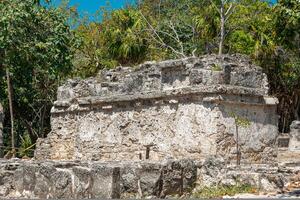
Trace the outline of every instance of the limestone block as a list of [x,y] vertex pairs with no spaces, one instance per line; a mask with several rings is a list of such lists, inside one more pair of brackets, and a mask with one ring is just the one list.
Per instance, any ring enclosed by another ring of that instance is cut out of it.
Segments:
[[157,194],[159,189],[158,183],[161,177],[161,166],[156,164],[147,163],[140,165],[140,168],[138,168],[137,172],[139,179],[138,186],[140,187],[143,196],[149,196]]
[[279,102],[277,98],[273,97],[264,97],[264,100],[267,105],[277,105]]
[[187,160],[182,160],[180,161],[170,161],[163,167],[162,172],[161,182],[162,186],[161,192],[159,196],[161,197],[165,197],[168,195],[172,195],[177,194],[181,195],[185,192],[186,192],[190,189],[191,189],[197,178],[197,170],[196,166],[193,161]]
[[67,198],[71,198],[73,197],[72,188],[72,175],[70,171],[66,169],[59,169],[52,175],[51,179],[51,183],[52,181],[54,187],[53,192],[53,197],[61,199],[62,198],[66,199]]
[[75,167],[72,169],[74,174],[74,198],[77,199],[91,198],[92,194],[91,191],[92,181],[91,170],[90,168],[78,166],[79,167]]
[[91,171],[92,184],[91,189],[91,197],[94,198],[119,198],[120,196],[120,168],[118,167],[113,167],[97,165],[93,165]]
[[0,160],[0,198],[22,199],[26,198],[35,199],[65,199],[76,198],[87,199],[104,198],[108,199],[113,198],[155,198],[159,198],[173,196],[189,195],[196,185],[209,187],[219,185],[249,184],[262,192],[280,192],[291,183],[299,182],[299,167],[280,168],[274,165],[244,165],[238,166],[228,165],[222,157],[211,157],[202,162],[195,162],[192,160],[170,160],[166,162],[151,162],[147,161],[131,162],[117,161],[105,162],[64,162],[60,161],[50,162],[29,161],[15,160]]
[[300,153],[300,121],[293,121],[290,127],[290,136],[289,147],[289,151],[299,151]]
[[195,85],[200,84],[202,83],[203,75],[202,71],[199,69],[193,69],[192,71],[191,69],[190,77],[189,77],[191,85]]
[[160,188],[158,187],[158,183],[161,177],[161,165],[156,163],[143,163],[139,164],[131,163],[133,164],[128,164],[121,167],[121,197],[128,198],[130,197],[133,198],[144,196],[148,196],[155,195],[160,193]]
[[126,166],[122,167],[120,172],[121,178],[120,176],[121,183],[120,188],[121,186],[121,192],[123,198],[123,196],[127,197],[128,194],[134,194],[134,195],[138,193],[138,185],[139,177],[137,174],[137,168],[130,165],[124,165]]

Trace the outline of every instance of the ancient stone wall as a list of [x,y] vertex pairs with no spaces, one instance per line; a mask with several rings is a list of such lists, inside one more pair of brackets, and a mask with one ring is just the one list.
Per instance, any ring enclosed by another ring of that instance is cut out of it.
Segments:
[[230,160],[235,161],[238,148],[241,153],[241,162],[271,162],[276,155],[275,145],[277,133],[276,99],[268,96],[267,79],[261,68],[254,65],[248,60],[238,56],[231,57],[227,56],[221,57],[211,55],[198,58],[191,58],[158,62],[148,62],[134,68],[122,67],[107,71],[103,71],[96,77],[85,80],[70,80],[58,89],[57,99],[52,109],[51,132],[46,139],[38,139],[35,159],[100,160],[136,160],[145,159],[156,160],[189,158],[199,160],[212,155],[221,155]]
[[171,161],[164,163],[138,162],[110,162],[106,163],[102,162],[44,162],[10,160],[12,161],[0,161],[0,172],[1,176],[0,187],[0,197],[15,198],[31,198],[50,199],[54,198],[61,199],[115,198],[137,197],[148,196],[164,197],[167,195],[183,194],[193,187],[197,176],[197,169],[194,162],[186,160],[178,161]]
[[13,160],[0,160],[0,198],[61,199],[69,199],[128,198],[143,198],[188,197],[193,197],[194,192],[197,192],[197,188],[219,186],[233,186],[238,184],[242,184],[250,186],[258,192],[281,192],[287,190],[292,183],[299,180],[300,168],[293,168],[264,165],[240,166],[238,167],[225,165],[224,159],[211,157],[202,162],[196,162],[189,160],[180,160],[164,162],[151,162],[147,161],[129,162],[105,162],[45,161],[41,162],[35,161]]

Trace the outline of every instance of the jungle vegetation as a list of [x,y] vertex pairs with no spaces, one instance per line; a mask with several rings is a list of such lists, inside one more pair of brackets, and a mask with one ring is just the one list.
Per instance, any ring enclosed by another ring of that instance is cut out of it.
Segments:
[[180,58],[213,53],[218,54],[246,54],[256,63],[261,66],[268,77],[270,85],[270,93],[279,99],[278,113],[280,117],[279,132],[286,132],[292,120],[300,119],[300,0],[280,0],[274,4],[268,1],[254,0],[140,0],[134,5],[129,5],[123,9],[113,10],[108,6],[100,9],[101,20],[89,21],[78,17],[76,7],[52,7],[38,0],[0,0],[0,101],[5,108],[4,141],[5,151],[11,150],[12,146],[16,148],[17,156],[31,155],[37,137],[45,137],[50,130],[50,109],[55,98],[58,85],[68,78],[77,77],[85,78],[96,74],[100,69],[113,68],[120,65],[131,66],[150,60],[161,60],[173,58]]

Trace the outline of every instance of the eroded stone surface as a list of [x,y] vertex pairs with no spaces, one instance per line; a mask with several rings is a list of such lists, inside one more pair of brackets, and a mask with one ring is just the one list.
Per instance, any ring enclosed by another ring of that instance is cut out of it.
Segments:
[[[228,165],[225,160],[221,157],[210,157],[204,161],[197,164],[197,186],[193,191],[197,191],[197,188],[205,187],[224,186],[247,185],[251,186],[258,192],[278,194],[288,193],[300,189],[295,183],[298,179],[297,178],[300,171],[300,166],[294,167],[296,166],[291,167],[283,165],[278,166],[278,163],[270,164],[262,164],[242,165],[238,166],[234,165]],[[292,184],[295,188],[290,188]]]
[[261,192],[287,192],[291,188],[300,187],[296,184],[299,180],[300,168],[279,167],[275,165],[242,165],[237,167],[233,165],[226,165],[221,157],[210,157],[201,162],[197,162],[190,160],[171,160],[163,162],[151,162],[147,161],[131,162],[106,162],[44,161],[25,161],[16,159],[12,160],[0,160],[0,198],[22,198],[55,199],[85,199],[108,198],[151,198],[179,197],[183,196],[188,197],[193,195],[197,188],[215,186],[230,186],[238,184],[246,184],[251,186]]
[[293,121],[290,127],[290,136],[289,147],[289,151],[295,152],[295,151],[300,153],[300,121]]
[[[63,162],[43,161],[45,162],[12,160],[8,161],[0,160],[0,197],[17,198],[50,198],[67,199],[71,198],[78,199],[113,198],[138,197],[153,196],[160,197],[170,194],[182,194],[188,191],[189,188],[193,187],[196,180],[196,172],[197,168],[193,162],[188,160],[172,161],[165,163],[137,162],[87,162]],[[174,185],[169,185],[174,179],[178,180],[178,184]],[[168,176],[164,173],[168,168]],[[171,166],[177,166],[176,170]],[[173,176],[177,174],[180,176]]]
[[[227,56],[221,57],[211,55],[198,58],[191,58],[158,62],[148,62],[137,67],[133,68],[120,67],[116,69],[101,72],[98,77],[82,80],[70,80],[58,89],[57,100],[52,108],[51,131],[47,138],[38,140],[35,155],[35,159],[100,160],[136,160],[145,159],[156,160],[189,158],[199,160],[212,155],[221,155],[230,160],[234,161],[237,153],[237,141],[240,148],[242,162],[272,162],[276,154],[274,147],[277,135],[276,99],[266,96],[268,91],[266,77],[260,68],[252,64],[248,60],[238,56],[232,57]],[[237,116],[249,122],[247,127],[239,127],[237,135],[236,123],[233,116]]]

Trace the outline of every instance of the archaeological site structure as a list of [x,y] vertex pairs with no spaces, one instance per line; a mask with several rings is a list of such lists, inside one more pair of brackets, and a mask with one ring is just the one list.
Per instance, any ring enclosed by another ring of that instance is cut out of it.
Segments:
[[57,99],[51,111],[51,131],[46,138],[41,138],[37,141],[34,159],[29,161],[12,160],[0,162],[0,197],[52,198],[124,198],[161,197],[191,195],[197,188],[202,186],[247,184],[261,191],[276,192],[284,192],[298,177],[300,182],[300,155],[300,122],[295,121],[291,126],[291,134],[282,134],[278,132],[277,99],[268,95],[268,80],[261,68],[242,56],[222,56],[208,55],[201,57],[196,57],[158,62],[147,62],[135,67],[120,67],[110,70],[103,70],[95,77],[84,80],[77,79],[69,80],[62,86],[58,88]]
[[[214,56],[207,56],[200,58],[192,58],[159,62],[149,62],[134,68],[119,68],[108,71],[104,71],[97,77],[86,80],[71,80],[58,89],[58,95],[52,111],[52,130],[46,139],[42,139],[38,144],[36,155],[36,159],[99,160],[133,160],[148,159],[157,161],[169,158],[175,159],[188,158],[199,160],[211,155],[220,155],[230,158],[236,154],[236,147],[237,131],[242,160],[252,162],[267,162],[272,160],[275,154],[274,149],[278,133],[277,128],[276,99],[267,95],[268,90],[266,77],[260,68],[240,58],[228,57],[224,59],[219,59]],[[237,124],[234,116],[249,121],[249,126],[240,126],[236,129]]]

